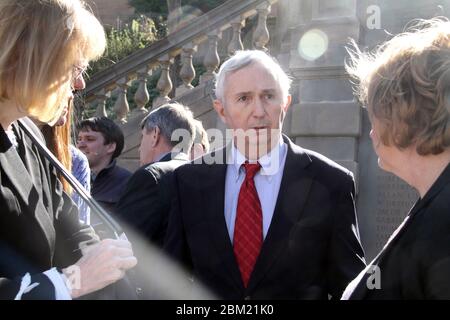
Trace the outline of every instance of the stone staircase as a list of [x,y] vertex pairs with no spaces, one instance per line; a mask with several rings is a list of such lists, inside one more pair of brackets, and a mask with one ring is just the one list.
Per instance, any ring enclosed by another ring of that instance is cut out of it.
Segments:
[[[89,80],[84,96],[85,108],[95,108],[95,116],[107,116],[106,103],[111,97],[113,91],[118,91],[118,96],[113,108],[116,120],[125,132],[126,146],[119,160],[122,165],[132,170],[136,169],[138,165],[138,149],[140,141],[140,129],[139,124],[142,119],[150,110],[170,101],[178,101],[189,106],[194,113],[195,117],[202,121],[206,129],[213,128],[224,128],[212,110],[212,101],[214,73],[220,65],[221,61],[218,51],[218,46],[223,34],[231,35],[231,39],[222,39],[226,42],[226,55],[231,55],[237,50],[244,49],[241,37],[241,31],[247,20],[257,16],[257,22],[252,35],[252,48],[265,50],[270,38],[267,26],[267,19],[272,5],[278,0],[231,0],[192,21],[186,25],[159,41],[130,55],[109,68],[96,74]],[[202,64],[207,71],[200,76],[199,84],[195,87],[191,84],[196,75],[193,65],[194,56],[201,45],[204,49]],[[155,72],[161,70],[157,86],[159,95],[149,106],[149,93],[147,89],[148,78]],[[138,88],[134,96],[137,108],[130,112],[127,97],[128,92],[134,81],[138,83]],[[179,79],[174,79],[171,70],[174,60],[178,57],[181,62],[181,67],[176,75]],[[173,82],[180,82],[179,87],[173,88]]]

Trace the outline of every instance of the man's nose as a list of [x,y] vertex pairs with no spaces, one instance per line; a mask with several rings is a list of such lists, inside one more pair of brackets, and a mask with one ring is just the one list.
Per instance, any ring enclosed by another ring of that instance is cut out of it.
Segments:
[[85,147],[85,145],[84,141],[80,140],[78,141],[77,142],[77,148],[80,149]]
[[263,102],[261,98],[255,98],[254,101],[254,106],[253,115],[256,117],[264,117],[266,112],[265,111],[265,107]]

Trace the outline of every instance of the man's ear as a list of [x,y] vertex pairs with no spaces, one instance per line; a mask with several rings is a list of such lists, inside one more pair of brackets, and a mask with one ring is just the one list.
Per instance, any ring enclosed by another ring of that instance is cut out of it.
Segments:
[[160,141],[161,137],[161,134],[160,129],[157,125],[152,131],[153,138],[152,143],[152,147],[156,147]]
[[115,152],[116,148],[116,143],[114,142],[112,142],[108,144],[107,147],[107,153],[109,154],[113,154]]
[[281,118],[280,119],[283,124],[288,108],[290,107],[292,99],[292,97],[293,96],[289,95],[286,97],[286,101],[282,107],[282,111],[280,115]]
[[287,97],[286,103],[285,104],[283,108],[283,111],[286,112],[287,112],[287,111],[291,104],[292,100],[292,96],[289,94]]
[[217,99],[213,101],[213,104],[214,108],[222,121],[223,122],[226,124],[226,120],[225,113],[224,104],[219,100]]

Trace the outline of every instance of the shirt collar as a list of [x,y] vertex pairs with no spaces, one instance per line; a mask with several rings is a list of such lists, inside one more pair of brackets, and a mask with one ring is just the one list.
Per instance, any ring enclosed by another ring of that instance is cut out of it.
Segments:
[[[282,164],[283,156],[286,152],[287,145],[281,136],[278,142],[270,152],[262,156],[258,161],[261,166],[260,175],[267,177],[268,181],[271,182],[273,178],[273,176],[277,174]],[[240,172],[243,172],[242,165],[247,159],[236,147],[232,139],[231,156],[232,162],[231,160],[230,164],[233,169],[235,176],[236,182],[239,178]]]
[[159,157],[158,156],[154,162],[159,162],[165,157],[172,152],[168,152],[166,153],[161,154]]

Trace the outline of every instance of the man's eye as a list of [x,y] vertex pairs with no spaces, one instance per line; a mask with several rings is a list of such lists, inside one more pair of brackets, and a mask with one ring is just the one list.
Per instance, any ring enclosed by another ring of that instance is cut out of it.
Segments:
[[248,97],[246,96],[242,96],[238,98],[238,101],[244,102],[248,100]]

